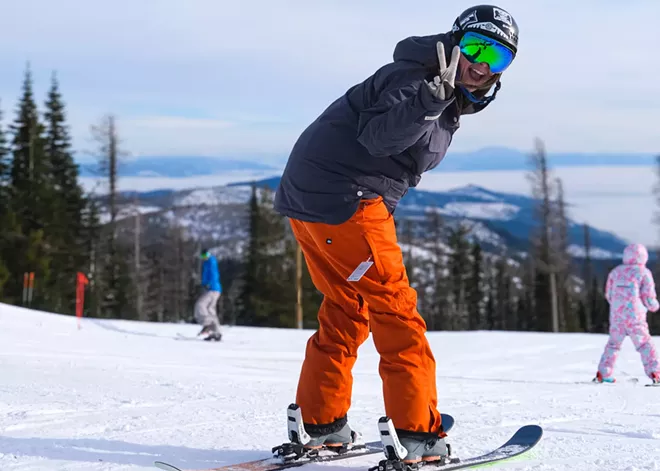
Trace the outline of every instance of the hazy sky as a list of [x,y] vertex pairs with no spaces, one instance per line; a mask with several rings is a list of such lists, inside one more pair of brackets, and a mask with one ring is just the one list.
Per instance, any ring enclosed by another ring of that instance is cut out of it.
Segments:
[[[254,0],[247,2],[216,0],[19,0],[3,4],[0,34],[0,102],[6,121],[13,116],[26,62],[30,61],[41,102],[53,70],[58,72],[77,149],[89,149],[89,126],[106,112],[116,113],[125,148],[134,155],[197,154],[231,156],[265,154],[286,155],[300,132],[335,98],[391,59],[394,46],[403,37],[448,31],[459,12],[478,2],[463,1],[405,2],[398,0]],[[660,0],[504,0],[498,4],[511,12],[521,26],[519,55],[505,76],[498,98],[480,115],[464,117],[451,150],[470,150],[492,145],[531,149],[535,135],[544,138],[549,151],[659,152],[660,95],[657,84],[660,68],[656,47],[660,42],[660,32],[653,22],[660,14]]]

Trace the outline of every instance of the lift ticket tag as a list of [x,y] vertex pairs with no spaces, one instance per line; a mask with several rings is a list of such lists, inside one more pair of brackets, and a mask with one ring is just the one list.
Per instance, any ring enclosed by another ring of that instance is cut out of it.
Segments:
[[346,280],[350,282],[355,282],[360,280],[367,271],[374,263],[371,259],[371,255],[368,260],[360,263],[358,266],[351,274]]

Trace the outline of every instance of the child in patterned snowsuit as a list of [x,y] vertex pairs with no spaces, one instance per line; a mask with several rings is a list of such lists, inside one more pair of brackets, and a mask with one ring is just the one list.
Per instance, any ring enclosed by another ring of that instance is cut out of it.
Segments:
[[654,280],[650,270],[645,266],[648,260],[648,253],[646,247],[640,244],[631,244],[624,249],[623,263],[614,268],[609,274],[607,281],[605,296],[610,305],[610,323],[609,338],[599,363],[597,376],[593,381],[602,382],[614,382],[613,370],[620,347],[626,336],[630,336],[635,348],[641,357],[645,372],[655,383],[660,382],[660,366],[655,348],[652,342],[647,321],[647,311],[656,312],[660,307],[656,295]]

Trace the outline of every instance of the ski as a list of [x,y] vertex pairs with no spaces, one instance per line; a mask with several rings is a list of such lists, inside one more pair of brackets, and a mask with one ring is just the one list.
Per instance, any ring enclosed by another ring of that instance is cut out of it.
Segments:
[[216,342],[221,341],[221,339],[217,339],[207,340],[205,338],[197,336],[193,337],[194,336],[186,336],[178,332],[174,338],[176,340],[201,341],[212,342]]
[[[387,459],[380,461],[378,465],[368,469],[371,471],[401,471],[432,470],[445,471],[470,468],[497,463],[528,452],[542,439],[543,429],[537,425],[526,425],[518,429],[508,441],[499,447],[482,455],[460,459],[451,456],[451,449],[448,445],[449,456],[439,461],[430,461],[411,464],[404,463],[401,459],[401,451],[397,447],[398,439],[396,435],[392,436],[392,428],[383,425],[380,430],[387,432],[383,436]],[[390,419],[386,418],[380,420],[384,422]]]
[[[359,441],[353,446],[344,448],[328,447],[317,450],[305,451],[300,442],[309,440],[302,426],[302,421],[298,407],[293,405],[288,408],[288,430],[290,442],[273,448],[272,452],[274,456],[235,464],[203,469],[180,468],[169,463],[161,461],[157,461],[153,464],[158,468],[165,471],[278,471],[301,466],[310,463],[327,462],[341,460],[361,456],[383,453],[383,442],[377,441],[363,443]],[[443,429],[446,433],[453,428],[455,422],[453,416],[441,413]]]
[[179,468],[171,464],[159,461],[155,462],[156,467],[166,471],[278,471],[302,466],[309,463],[326,462],[345,459],[357,456],[367,455],[377,453],[382,453],[382,448],[379,441],[367,443],[353,447],[344,451],[336,451],[329,449],[314,450],[315,453],[308,453],[298,458],[288,460],[276,457],[272,457],[217,467],[200,469]]

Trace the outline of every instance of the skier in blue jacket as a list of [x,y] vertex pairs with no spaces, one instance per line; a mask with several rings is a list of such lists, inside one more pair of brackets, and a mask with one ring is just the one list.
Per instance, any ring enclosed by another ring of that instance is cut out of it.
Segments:
[[219,319],[217,313],[217,303],[222,291],[217,260],[207,249],[202,249],[200,256],[203,260],[202,275],[202,279],[201,283],[204,291],[198,299],[195,305],[195,320],[203,326],[198,335],[208,334],[203,340],[221,340],[222,335],[221,332]]

